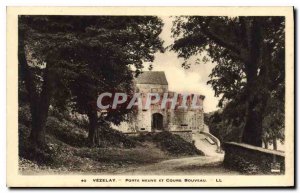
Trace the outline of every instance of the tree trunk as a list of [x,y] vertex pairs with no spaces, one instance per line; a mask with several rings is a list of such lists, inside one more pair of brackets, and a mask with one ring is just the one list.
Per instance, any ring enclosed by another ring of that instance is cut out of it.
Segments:
[[268,140],[267,139],[263,139],[264,147],[266,149],[268,149]]
[[43,149],[47,148],[45,137],[46,122],[47,122],[48,113],[50,105],[50,100],[51,100],[54,87],[54,79],[53,75],[50,70],[48,66],[45,70],[44,79],[41,93],[38,102],[38,106],[39,107],[34,110],[36,111],[32,117],[32,128],[30,136],[30,139],[33,146],[35,146],[39,147]]
[[[258,104],[262,101],[259,100],[261,100],[260,93],[257,89],[258,82],[257,77],[257,70],[253,69],[249,68],[247,72],[247,104],[246,121],[242,138],[242,142],[252,145],[261,147],[262,145],[262,124],[263,118],[262,114],[261,109],[258,108]],[[248,66],[254,66],[253,62],[252,64],[248,64]]]
[[246,122],[244,129],[242,140],[242,142],[252,145],[260,147],[262,146],[262,115],[258,112],[255,110],[256,104],[255,100],[249,102],[248,106]]
[[87,113],[89,120],[89,126],[88,141],[91,146],[98,146],[99,144],[99,130],[97,111],[93,110],[92,110],[88,113]]
[[261,35],[260,24],[254,19],[251,25],[248,38],[249,46],[248,58],[245,64],[246,73],[247,81],[246,85],[247,93],[247,106],[246,121],[242,138],[242,142],[252,145],[262,147],[262,120],[263,118],[262,113],[257,107],[257,106],[261,99],[260,90],[257,89],[259,84],[257,74],[259,61],[261,53],[260,45],[261,39]]
[[45,127],[46,121],[43,120],[42,121],[40,116],[33,116],[32,119],[32,123],[30,137],[30,141],[32,146],[37,148],[44,149],[47,147],[45,139]]
[[30,140],[33,147],[43,149],[47,148],[45,140],[45,126],[48,115],[48,112],[50,104],[50,99],[51,99],[54,86],[54,77],[48,64],[46,68],[43,79],[44,81],[42,86],[42,90],[39,96],[37,89],[34,83],[34,79],[26,58],[24,38],[26,37],[23,30],[19,29],[19,38],[18,53],[18,57],[20,68],[20,74],[23,78],[25,82],[26,89],[28,93],[32,120],[31,127]]
[[277,150],[277,138],[274,136],[272,140],[273,140],[273,149],[276,150]]

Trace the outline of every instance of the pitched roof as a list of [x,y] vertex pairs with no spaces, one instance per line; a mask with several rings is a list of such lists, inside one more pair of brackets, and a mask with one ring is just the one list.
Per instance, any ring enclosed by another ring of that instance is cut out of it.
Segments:
[[136,83],[139,84],[153,84],[168,85],[168,83],[164,72],[162,71],[145,71],[139,75],[136,79]]

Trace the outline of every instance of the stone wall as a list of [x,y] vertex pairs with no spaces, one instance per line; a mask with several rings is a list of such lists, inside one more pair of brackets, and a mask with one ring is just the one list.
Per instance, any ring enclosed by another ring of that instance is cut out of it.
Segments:
[[[138,109],[138,111],[132,118],[128,123],[123,123],[118,126],[113,126],[114,129],[124,132],[153,132],[152,125],[153,121],[152,117],[154,113],[158,113],[162,115],[163,119],[162,127],[164,131],[168,131],[191,130],[194,132],[204,131],[204,117],[203,108],[197,109],[191,109],[190,105],[187,109],[161,109],[160,104],[151,105],[151,109]],[[144,104],[147,98],[147,93],[153,92],[162,93],[168,92],[168,85],[148,84],[136,84],[136,92],[140,92],[141,94],[142,103]],[[204,95],[199,96],[199,100],[197,105],[203,106]],[[172,93],[174,94],[174,92],[169,92],[169,94]]]
[[151,132],[151,118],[152,120],[151,110],[145,110],[147,111],[142,110],[138,110],[136,121],[136,130],[138,131],[142,131],[142,132],[144,131]]
[[181,131],[181,130],[179,131],[171,131],[172,134],[175,134],[179,136],[185,140],[186,141],[192,143],[193,139],[192,138],[192,130],[185,130]]
[[136,84],[137,90],[135,91],[143,94],[152,93],[150,92],[157,93],[163,93],[168,92],[168,85],[164,85],[152,84]]
[[168,110],[168,123],[169,131],[178,130],[184,130],[203,131],[204,129],[204,123],[203,110]]
[[285,170],[285,157],[284,152],[266,149],[246,144],[237,143],[233,142],[229,142],[224,144],[225,155],[224,162],[224,166],[231,169],[239,171],[246,174],[284,174]]

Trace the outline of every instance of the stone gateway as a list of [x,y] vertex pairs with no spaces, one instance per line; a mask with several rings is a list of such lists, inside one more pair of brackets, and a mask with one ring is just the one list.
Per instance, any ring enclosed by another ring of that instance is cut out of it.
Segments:
[[[192,132],[200,132],[204,131],[204,124],[203,101],[205,97],[202,95],[197,95],[189,94],[186,98],[187,102],[185,103],[187,104],[186,108],[178,108],[179,104],[175,104],[175,108],[169,108],[173,103],[168,103],[165,108],[161,108],[159,103],[155,104],[151,104],[151,108],[147,109],[137,109],[137,111],[130,119],[131,121],[127,123],[123,123],[114,129],[120,130],[125,133],[131,133],[131,134],[143,132],[153,132],[166,131],[173,132],[181,136],[185,139],[189,139],[187,132],[192,134]],[[141,93],[140,97],[143,102],[145,101],[148,93],[157,93],[162,95],[167,92],[169,97],[173,98],[175,94],[178,97],[177,102],[183,100],[183,94],[173,92],[168,90],[168,82],[166,78],[165,73],[161,71],[146,71],[141,74],[134,80],[135,90],[136,93]],[[197,109],[191,108],[191,101],[194,96],[197,96],[197,103],[202,107]]]

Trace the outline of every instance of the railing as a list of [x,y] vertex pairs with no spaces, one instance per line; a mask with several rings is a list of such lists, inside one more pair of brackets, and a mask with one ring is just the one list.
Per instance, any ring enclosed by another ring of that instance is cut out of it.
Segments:
[[201,133],[200,131],[200,133],[205,135],[211,139],[217,146],[217,152],[221,152],[221,144],[219,139],[210,133],[202,131]]

